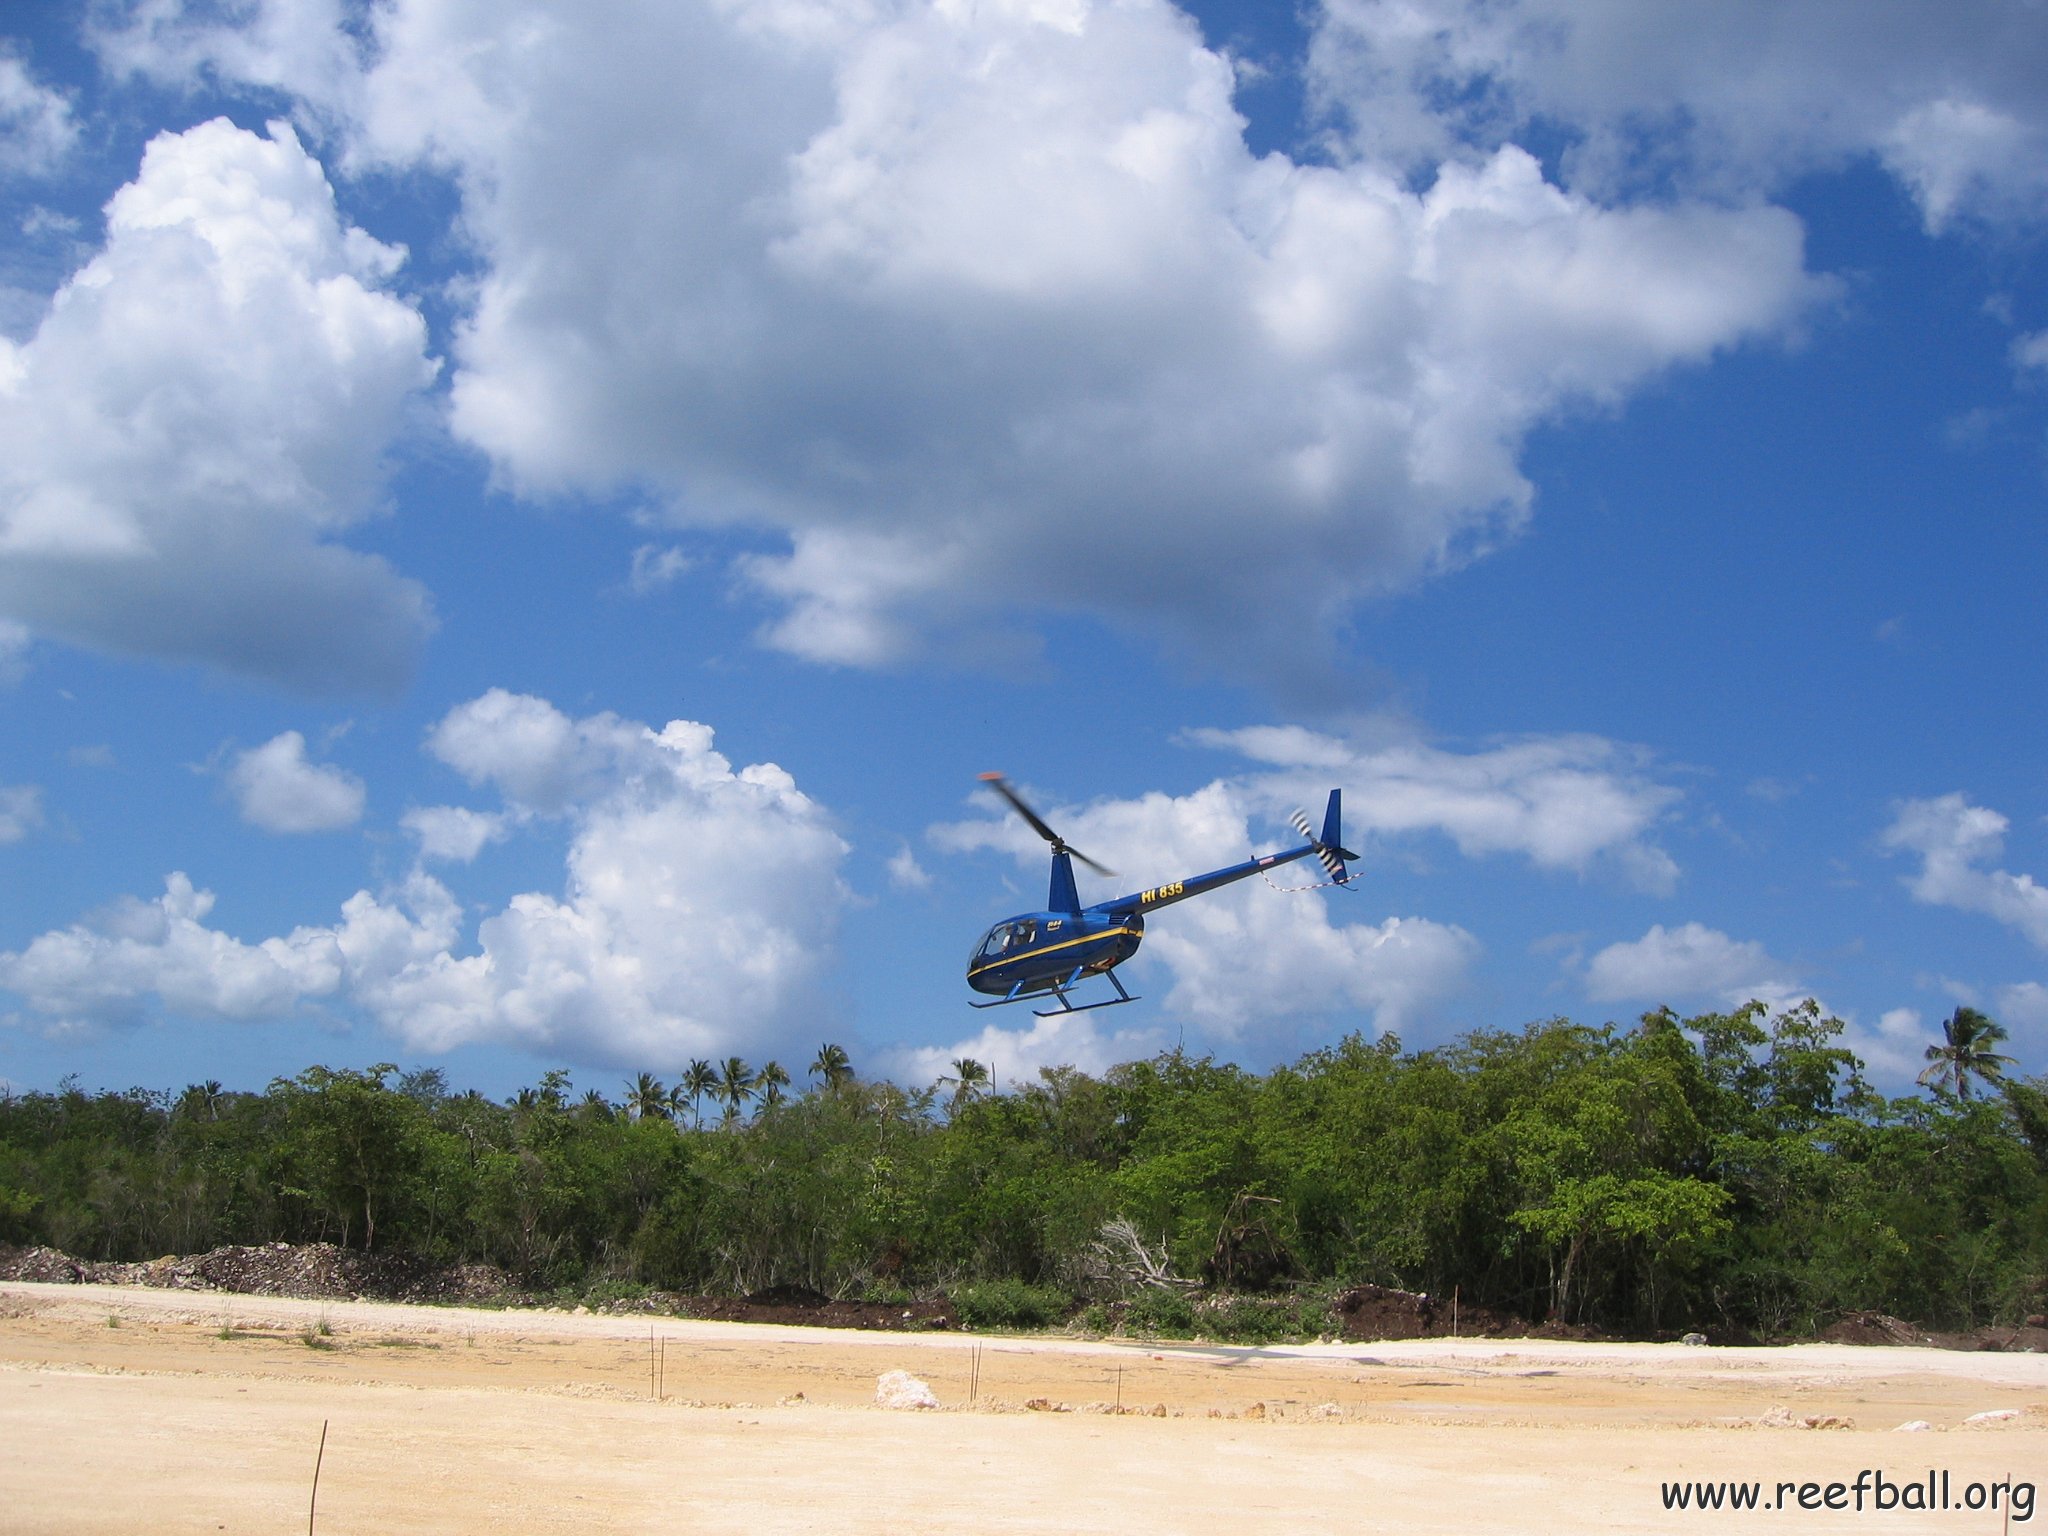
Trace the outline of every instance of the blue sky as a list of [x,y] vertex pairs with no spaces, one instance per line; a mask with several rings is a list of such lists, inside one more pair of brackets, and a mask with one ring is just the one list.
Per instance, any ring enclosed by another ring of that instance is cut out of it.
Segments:
[[[0,1079],[19,1087],[261,1082],[309,1064],[425,1063],[498,1094],[563,1064],[590,1086],[730,1054],[802,1064],[831,1039],[868,1069],[926,1081],[965,1051],[1012,1077],[1057,1060],[1094,1068],[1181,1041],[1261,1068],[1355,1029],[1431,1045],[1469,1029],[1817,997],[1893,1092],[1958,1003],[1999,1017],[2029,1072],[2048,1041],[2048,749],[2040,594],[2048,573],[2048,19],[2024,4],[1718,7],[1337,0],[1299,10],[1138,0],[848,6],[165,0],[0,16]],[[1008,772],[1066,835],[1140,886],[1281,844],[1287,810],[1341,784],[1363,876],[1351,892],[1277,893],[1255,881],[1162,915],[1126,972],[1141,1003],[1063,1020],[970,1011],[961,970],[982,927],[1043,897],[1043,846],[974,787],[983,769]]]

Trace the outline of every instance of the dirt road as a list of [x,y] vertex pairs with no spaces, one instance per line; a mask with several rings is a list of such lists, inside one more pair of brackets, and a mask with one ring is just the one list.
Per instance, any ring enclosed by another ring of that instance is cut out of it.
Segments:
[[[318,1532],[762,1531],[1599,1531],[1996,1531],[2030,1528],[2013,1502],[2048,1474],[2048,1356],[1833,1346],[1754,1350],[1485,1340],[1247,1349],[937,1335],[887,1335],[555,1313],[474,1311],[83,1286],[0,1285],[0,1532],[290,1532],[306,1521],[322,1424]],[[1752,1514],[1666,1509],[1664,1483],[1753,1480],[1786,1507]],[[875,1408],[876,1378],[900,1368],[930,1384],[938,1412]],[[1915,1512],[1930,1475],[1956,1508]],[[1861,1513],[1847,1505],[1859,1471],[1866,1475]]]

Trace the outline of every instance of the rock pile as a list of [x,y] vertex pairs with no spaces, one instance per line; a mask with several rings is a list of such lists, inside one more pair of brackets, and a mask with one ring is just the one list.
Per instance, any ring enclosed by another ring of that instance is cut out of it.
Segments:
[[94,1278],[83,1271],[102,1266],[89,1266],[56,1250],[35,1245],[27,1248],[0,1247],[0,1279],[42,1283],[84,1283]]
[[931,1410],[940,1406],[937,1398],[927,1383],[901,1370],[891,1370],[878,1377],[876,1402],[880,1408],[900,1410]]
[[1908,1346],[1928,1344],[1932,1341],[1910,1323],[1889,1315],[1870,1311],[1849,1312],[1821,1332],[1820,1338],[1827,1342],[1863,1345],[1885,1345]]
[[132,1263],[83,1261],[47,1248],[0,1248],[0,1279],[54,1283],[94,1283],[326,1299],[368,1299],[419,1303],[470,1304],[510,1299],[515,1289],[502,1272],[491,1266],[440,1266],[407,1255],[363,1253],[326,1244],[274,1244],[222,1247],[200,1255]]

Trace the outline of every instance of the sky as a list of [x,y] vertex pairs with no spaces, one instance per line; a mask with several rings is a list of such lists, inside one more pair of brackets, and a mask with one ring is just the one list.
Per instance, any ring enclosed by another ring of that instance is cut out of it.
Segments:
[[[2048,10],[2025,0],[1741,0],[1688,10],[1625,0],[1202,0],[108,0],[0,9],[0,1084],[171,1087],[393,1061],[501,1095],[557,1066],[597,1089],[733,1054],[801,1069],[830,1040],[865,1072],[928,1083],[971,1054],[1007,1082],[1184,1047],[1263,1070],[1356,1031],[1420,1048],[1560,1015],[1591,1023],[1817,998],[1886,1092],[1904,1093],[1956,1006],[1990,1012],[2031,1074],[2048,1046],[2048,524]],[[1159,914],[1124,970],[1134,1005],[1052,1018],[969,1007],[965,959],[988,924],[1044,901],[1045,846],[977,782],[1003,771],[1062,834],[1120,875],[1082,883],[1095,901],[1287,845],[1287,814],[1341,788],[1358,878],[1343,891],[1252,880]]]

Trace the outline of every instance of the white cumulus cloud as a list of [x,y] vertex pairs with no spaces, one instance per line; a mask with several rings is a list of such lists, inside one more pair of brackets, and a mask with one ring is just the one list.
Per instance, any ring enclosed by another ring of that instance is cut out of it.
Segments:
[[1861,1059],[1877,1077],[1902,1084],[1911,1082],[1925,1066],[1925,1048],[1938,1037],[1915,1008],[1894,1008],[1881,1014],[1874,1027],[1865,1027],[1853,1021],[1848,1022],[1841,1042]]
[[17,346],[0,339],[0,621],[106,651],[196,661],[305,689],[390,688],[402,681],[432,620],[424,589],[334,536],[383,509],[383,462],[409,402],[435,375],[420,314],[382,289],[403,256],[341,220],[323,170],[283,123],[261,136],[219,120],[151,140],[138,176],[108,203],[105,246],[60,289],[31,338]]
[[331,996],[341,984],[345,955],[332,928],[304,928],[251,946],[205,924],[216,896],[196,887],[182,871],[167,876],[165,895],[149,902],[127,897],[86,921],[38,936],[20,953],[0,953],[0,988],[19,994],[48,1027],[59,1029],[134,1021],[153,999],[172,1012],[197,1017],[248,1020],[286,1016],[307,999]]
[[401,825],[418,839],[422,860],[470,863],[488,844],[502,839],[509,832],[508,816],[453,806],[412,808],[401,817]]
[[1587,964],[1584,981],[1587,996],[1597,1002],[1633,1001],[1680,1005],[1695,999],[1733,1006],[1756,998],[1781,1006],[1804,995],[1786,967],[1771,957],[1759,942],[1739,941],[1695,921],[1672,929],[1653,924],[1640,940],[1614,943],[1595,954]]
[[1565,171],[1575,186],[1606,193],[1693,191],[1733,198],[1772,194],[1803,174],[1875,159],[1896,177],[1933,231],[1962,216],[1991,223],[2040,221],[2048,195],[2048,24],[2038,6],[1995,0],[1895,0],[1877,7],[1826,0],[1730,0],[1694,6],[1549,0],[1325,0],[1318,17],[1311,72],[1316,97],[1337,115],[1354,149],[1419,169],[1456,154],[1483,154],[1536,128],[1566,134]]
[[2048,948],[2048,891],[2030,875],[1983,867],[2001,853],[2009,821],[1996,811],[1970,804],[1960,792],[1934,798],[1905,800],[1896,805],[1893,821],[1881,837],[1888,850],[1919,855],[1922,867],[1905,881],[1915,898],[1923,903],[1981,913],[2017,930],[2039,947]]
[[[847,850],[823,810],[773,764],[735,768],[713,749],[710,727],[676,720],[658,731],[608,714],[573,720],[542,700],[495,691],[450,712],[429,735],[429,749],[505,798],[506,817],[559,819],[570,835],[562,893],[520,892],[468,930],[463,906],[442,882],[418,870],[385,893],[359,892],[343,904],[338,922],[248,944],[206,924],[214,898],[177,873],[157,903],[125,902],[89,922],[38,937],[19,953],[0,954],[0,987],[22,995],[32,1014],[53,1027],[121,1022],[143,1015],[152,999],[171,1012],[252,1019],[281,1016],[313,998],[357,1007],[412,1048],[433,1051],[478,1041],[520,1045],[579,1062],[670,1065],[697,1056],[782,1048],[814,1029],[846,894],[838,872]],[[452,858],[478,833],[478,823],[412,819],[425,851]],[[575,764],[538,772],[535,741],[555,741]]]
[[1580,873],[1610,867],[1642,890],[1667,894],[1679,876],[1676,864],[1655,841],[1655,828],[1680,800],[1679,791],[1654,779],[1647,753],[1603,738],[1581,734],[1517,739],[1468,753],[1449,750],[1409,737],[1362,745],[1296,726],[1189,731],[1190,741],[1236,752],[1280,770],[1248,781],[1261,807],[1277,816],[1296,806],[1318,812],[1329,787],[1342,787],[1346,837],[1396,839],[1430,831],[1448,836],[1468,858],[1513,853],[1542,868]]
[[260,746],[237,754],[226,776],[243,820],[267,831],[290,834],[339,830],[353,825],[362,818],[367,793],[363,781],[339,768],[308,761],[304,736],[296,731],[287,731]]
[[891,885],[898,890],[910,891],[927,889],[931,882],[929,873],[923,868],[910,848],[905,846],[887,861],[887,874]]
[[933,633],[978,642],[1064,606],[1241,671],[1266,672],[1320,656],[1351,606],[1486,550],[1526,518],[1533,494],[1517,463],[1526,433],[1565,410],[1609,405],[1660,372],[1790,328],[1827,289],[1804,272],[1800,225],[1780,209],[1688,203],[1614,207],[1546,182],[1535,159],[1513,147],[1447,166],[1424,192],[1372,159],[1321,165],[1251,154],[1232,98],[1233,68],[1167,0],[1083,0],[1050,5],[619,0],[598,17],[567,0],[392,0],[364,17],[362,46],[328,7],[257,3],[226,27],[211,8],[151,7],[104,45],[128,67],[286,87],[339,132],[350,164],[450,173],[480,268],[454,343],[451,424],[514,487],[534,496],[640,490],[677,526],[741,529],[761,544],[737,569],[776,606],[764,639],[818,660],[871,664],[912,656]]
[[417,1046],[436,1050],[473,1040],[503,1040],[617,1064],[676,1061],[785,1040],[816,1017],[821,979],[835,958],[836,919],[847,897],[838,872],[847,849],[822,809],[773,764],[734,767],[713,749],[710,727],[678,719],[658,731],[607,713],[573,720],[542,699],[495,690],[450,712],[428,735],[428,750],[476,784],[495,787],[512,817],[562,817],[572,831],[564,893],[522,893],[477,926],[477,953],[459,956],[446,948],[380,978],[359,994],[386,1026]]

